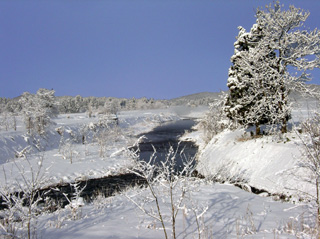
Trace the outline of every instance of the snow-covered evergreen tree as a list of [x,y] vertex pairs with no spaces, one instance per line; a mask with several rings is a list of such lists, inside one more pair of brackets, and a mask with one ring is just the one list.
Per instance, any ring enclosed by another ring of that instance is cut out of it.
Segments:
[[[282,132],[286,132],[287,121],[290,115],[291,108],[288,97],[290,90],[297,90],[303,93],[313,94],[304,83],[311,78],[306,72],[316,67],[320,67],[319,55],[320,51],[320,32],[316,29],[310,32],[302,28],[304,23],[309,15],[306,11],[290,6],[288,10],[284,10],[278,1],[273,5],[267,6],[265,10],[258,9],[256,15],[257,20],[248,34],[241,26],[239,34],[235,43],[235,54],[231,58],[233,65],[229,71],[228,86],[230,90],[230,94],[226,101],[225,108],[228,117],[244,125],[256,125],[259,133],[259,125],[263,123],[275,124],[280,123],[282,127]],[[291,75],[287,66],[291,66],[301,73],[299,75],[295,72]]]
[[268,64],[265,58],[273,59],[272,55],[269,55],[258,48],[259,42],[263,37],[261,28],[255,23],[248,34],[244,28],[239,27],[239,33],[237,37],[237,41],[234,43],[235,49],[235,54],[231,57],[231,61],[233,64],[229,69],[229,76],[227,85],[230,89],[230,93],[226,100],[224,109],[226,112],[229,118],[243,125],[249,125],[253,124],[257,126],[257,134],[259,130],[259,124],[267,122],[267,115],[263,112],[257,114],[257,106],[266,95],[262,92],[263,90],[259,84],[263,85],[260,74],[269,66],[264,66],[264,63]]

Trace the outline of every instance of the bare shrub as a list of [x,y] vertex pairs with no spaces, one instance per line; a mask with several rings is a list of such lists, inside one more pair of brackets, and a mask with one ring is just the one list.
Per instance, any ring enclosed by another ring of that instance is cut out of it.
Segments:
[[65,140],[67,141],[63,141],[61,145],[60,143],[59,151],[63,158],[70,161],[71,165],[73,163],[74,157],[79,153],[73,148],[75,147],[73,142],[70,140]]
[[315,112],[314,116],[301,123],[301,127],[303,134],[296,132],[301,141],[303,146],[303,157],[301,161],[299,166],[306,169],[310,172],[310,177],[309,182],[313,184],[315,189],[315,196],[309,195],[313,197],[316,204],[317,210],[317,218],[318,232],[320,227],[320,114]]
[[70,184],[71,186],[74,190],[74,192],[70,198],[69,197],[67,194],[63,193],[63,194],[69,203],[66,207],[70,209],[71,214],[71,218],[72,220],[76,220],[80,219],[82,215],[81,208],[84,204],[84,201],[82,197],[81,198],[81,194],[86,187],[87,185],[80,187],[80,183],[75,182]]
[[[43,156],[40,156],[35,168],[26,157],[27,167],[20,166],[15,162],[15,166],[18,170],[19,174],[17,180],[18,192],[13,192],[6,179],[3,183],[0,184],[0,195],[6,208],[1,213],[5,219],[5,220],[0,221],[1,227],[4,231],[4,234],[10,238],[16,238],[16,236],[20,235],[24,238],[36,238],[36,232],[37,218],[41,211],[39,204],[43,199],[38,190],[47,182],[47,178],[43,169]],[[4,171],[5,179],[7,172]],[[26,230],[26,235],[24,235],[24,230]]]
[[113,143],[119,141],[122,135],[121,129],[118,126],[114,125],[104,125],[96,134],[94,138],[94,140],[98,143],[99,147],[99,156],[102,157],[102,158],[108,156],[106,155],[108,148],[109,148],[113,146]]
[[[168,224],[170,225],[172,238],[176,238],[177,234],[176,229],[177,217],[179,213],[189,211],[191,210],[195,216],[196,223],[198,227],[197,233],[199,237],[204,230],[200,228],[201,224],[200,222],[203,215],[208,208],[199,206],[191,200],[191,192],[196,189],[194,188],[196,184],[192,176],[194,169],[194,158],[184,159],[182,170],[176,170],[176,157],[178,153],[178,149],[174,150],[171,146],[165,157],[165,160],[158,163],[155,162],[156,158],[156,150],[148,161],[139,160],[138,152],[132,153],[133,158],[135,162],[135,167],[130,171],[143,178],[147,184],[147,191],[143,190],[140,190],[132,195],[126,194],[126,197],[134,204],[145,214],[152,218],[161,225],[165,238],[169,238],[168,229]],[[186,218],[188,213],[183,213]],[[179,154],[183,155],[183,149]]]

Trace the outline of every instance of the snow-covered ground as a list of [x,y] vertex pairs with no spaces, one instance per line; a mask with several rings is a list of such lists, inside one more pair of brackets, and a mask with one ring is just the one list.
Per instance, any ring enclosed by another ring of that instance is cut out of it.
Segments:
[[[249,130],[239,129],[233,131],[227,130],[217,135],[205,146],[199,137],[199,132],[184,137],[193,138],[203,148],[198,158],[199,163],[197,168],[200,173],[208,178],[214,178],[223,181],[236,182],[245,186],[249,186],[264,190],[272,194],[287,195],[293,202],[306,199],[309,194],[315,195],[315,187],[306,180],[309,172],[300,166],[303,159],[304,148],[301,139],[303,135],[299,134],[297,129],[283,135],[272,135],[251,139]],[[292,125],[296,125],[303,120],[311,116],[313,110],[318,110],[314,101],[309,102],[305,101],[294,108],[292,120]]]
[[[192,192],[192,200],[199,205],[208,206],[208,210],[200,221],[202,231],[202,238],[295,238],[291,231],[298,231],[301,226],[302,219],[306,223],[310,220],[307,206],[276,202],[270,198],[266,198],[249,193],[242,190],[231,185],[211,184],[210,183],[198,182],[198,190]],[[81,208],[80,219],[76,220],[72,220],[72,214],[69,208],[57,211],[51,214],[40,216],[39,233],[43,238],[90,238],[94,239],[107,238],[165,238],[160,223],[139,211],[135,205],[128,201],[122,194],[114,197],[94,202],[93,205],[87,205]],[[198,238],[196,222],[191,211],[185,212],[182,209],[177,218],[177,238]],[[170,205],[167,203],[161,203],[160,205],[166,221],[169,217],[170,213]],[[155,205],[146,204],[145,208],[153,206],[155,209]],[[166,225],[169,231],[170,225],[168,222]]]
[[[13,190],[24,186],[23,179],[30,178],[39,167],[43,176],[42,186],[64,182],[72,182],[78,179],[95,178],[122,173],[133,165],[125,149],[136,142],[137,136],[165,122],[188,117],[200,117],[206,109],[178,108],[174,109],[120,112],[117,134],[107,135],[103,150],[103,157],[100,153],[101,147],[97,142],[82,144],[81,133],[84,125],[98,123],[98,118],[89,118],[84,114],[60,115],[44,140],[39,137],[29,138],[22,126],[16,131],[1,131],[0,136],[0,161],[2,169],[0,175],[1,186],[8,186]],[[310,205],[302,203],[296,204],[277,201],[270,197],[250,193],[229,184],[212,183],[205,180],[189,181],[192,188],[190,199],[198,205],[208,207],[206,213],[199,219],[203,238],[296,238],[295,234],[302,231],[308,231],[306,224],[312,225],[314,209]],[[293,186],[285,183],[291,180],[288,169],[293,167],[299,151],[296,146],[298,139],[292,134],[286,136],[291,140],[278,142],[266,137],[254,140],[240,141],[243,131],[230,132],[226,131],[214,138],[206,147],[203,143],[200,130],[184,136],[202,145],[199,159],[199,171],[207,177],[215,176],[217,170],[235,175],[247,184],[272,192],[285,192],[287,186]],[[108,198],[98,197],[93,204],[84,205],[73,212],[67,207],[54,212],[38,215],[33,223],[39,238],[164,238],[160,223],[142,213],[122,194]],[[177,221],[177,238],[198,238],[195,216],[189,211],[181,209]],[[62,154],[61,145],[61,136],[56,130],[62,126],[64,138],[72,139],[73,144]],[[165,219],[169,219],[170,206],[165,197],[160,203]],[[27,150],[26,158],[14,158],[15,153]],[[128,190],[127,194],[134,195],[137,190],[148,190],[135,188]],[[33,147],[28,148],[30,142],[37,143],[40,153]],[[151,207],[152,203],[148,202],[144,207]],[[1,233],[5,232],[0,224]],[[159,191],[163,190],[159,184]],[[72,164],[70,157],[72,152]]]
[[[131,146],[138,140],[137,135],[150,131],[153,128],[165,122],[176,120],[181,118],[177,114],[170,110],[150,110],[146,111],[126,111],[122,112],[118,115],[119,121],[117,132],[110,131],[101,139],[102,143],[92,142],[92,131],[86,131],[87,137],[91,142],[83,144],[81,139],[82,131],[88,126],[96,124],[100,121],[99,117],[90,118],[83,114],[74,114],[60,115],[54,121],[55,125],[53,125],[44,137],[35,136],[31,137],[27,135],[25,130],[20,127],[21,130],[8,132],[2,131],[0,135],[0,162],[3,169],[0,175],[0,182],[6,182],[14,190],[20,187],[21,177],[32,177],[32,173],[36,171],[41,167],[41,172],[45,179],[43,185],[44,187],[51,184],[70,182],[81,179],[96,178],[123,173],[130,167],[132,162],[127,153],[127,147]],[[25,157],[15,158],[16,153],[26,151]],[[57,132],[58,128],[63,130],[62,136]],[[39,145],[35,147],[32,145]]]

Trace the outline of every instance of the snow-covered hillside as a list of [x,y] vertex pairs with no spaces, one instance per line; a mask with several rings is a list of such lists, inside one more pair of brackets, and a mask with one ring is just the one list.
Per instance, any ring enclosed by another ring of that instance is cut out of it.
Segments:
[[302,168],[297,167],[300,159],[301,161],[301,155],[302,149],[300,140],[295,133],[290,133],[286,134],[284,139],[279,139],[274,136],[266,136],[254,139],[245,136],[245,130],[238,130],[236,131],[226,131],[214,137],[199,157],[199,162],[198,169],[200,173],[207,177],[212,177],[221,181],[227,181],[253,187],[274,194],[282,194],[295,196],[296,202],[300,197],[300,190],[308,193],[312,192],[312,185],[306,184],[303,180],[304,176]]
[[[302,154],[304,150],[301,139],[302,135],[293,129],[289,133],[282,135],[273,135],[254,138],[250,137],[250,130],[239,129],[234,131],[227,130],[215,136],[205,147],[200,154],[198,158],[198,172],[208,178],[213,178],[220,181],[224,181],[236,183],[242,185],[250,190],[249,186],[274,194],[289,196],[293,202],[309,198],[310,194],[315,196],[315,187],[307,181],[307,177],[310,173],[299,165],[303,160]],[[292,125],[297,125],[312,114],[312,110],[316,110],[316,101],[301,101],[296,103],[293,113]]]

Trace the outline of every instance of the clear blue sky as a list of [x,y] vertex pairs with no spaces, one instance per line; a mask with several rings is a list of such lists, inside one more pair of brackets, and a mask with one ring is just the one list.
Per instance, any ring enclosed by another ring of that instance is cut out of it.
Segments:
[[[114,0],[27,0],[0,0],[0,97],[15,97],[26,91],[34,93],[40,88],[54,89],[57,96],[66,95],[126,97],[168,99],[199,92],[209,91],[213,92],[227,89],[226,84],[230,58],[234,50],[233,44],[240,25],[249,30],[255,22],[255,9],[273,1],[257,0]],[[287,6],[291,4],[310,11],[310,16],[306,25],[312,29],[320,26],[320,0],[297,0],[295,1],[280,1]],[[320,73],[316,70],[313,83],[320,84]]]

